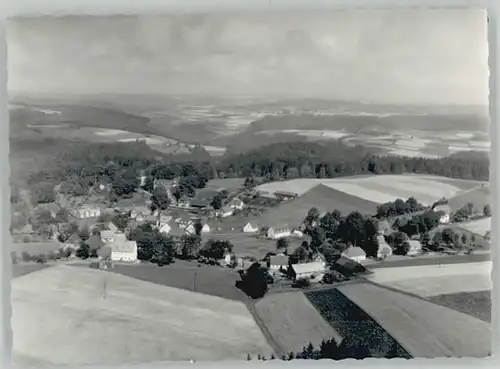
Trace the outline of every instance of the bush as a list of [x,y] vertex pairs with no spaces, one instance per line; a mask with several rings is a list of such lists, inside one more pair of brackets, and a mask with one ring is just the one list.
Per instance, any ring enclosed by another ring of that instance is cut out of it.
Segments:
[[47,262],[47,256],[43,254],[38,254],[33,257],[33,259],[36,263],[43,264]]
[[19,260],[19,259],[16,252],[14,251],[12,251],[11,254],[11,260],[13,265],[17,264]]
[[311,282],[310,283],[310,278],[298,278],[295,283],[295,287],[300,288],[306,287],[310,286]]
[[21,255],[21,258],[23,262],[28,262],[32,260],[32,256],[29,253],[25,251],[23,251]]

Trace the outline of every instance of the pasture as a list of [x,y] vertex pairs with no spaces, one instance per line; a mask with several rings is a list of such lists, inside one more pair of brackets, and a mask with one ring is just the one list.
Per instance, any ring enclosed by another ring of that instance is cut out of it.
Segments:
[[198,267],[196,262],[189,262],[180,260],[176,260],[174,264],[160,267],[155,264],[148,263],[131,265],[121,264],[115,264],[112,269],[107,270],[110,272],[161,285],[210,295],[237,301],[246,301],[247,297],[242,291],[235,287],[236,281],[240,279],[238,274],[228,269],[219,267],[203,265]]
[[247,354],[255,356],[259,353],[269,357],[272,351],[250,313],[243,303],[158,285],[113,273],[87,268],[78,268],[67,266],[57,266],[17,278],[12,281],[12,298],[13,360],[15,364],[40,363],[81,365],[86,364],[108,365],[173,360],[245,360]]
[[460,191],[459,187],[450,184],[435,180],[431,180],[429,176],[422,177],[414,175],[410,176],[400,175],[380,175],[376,176],[372,176],[353,178],[344,178],[332,180],[323,184],[341,192],[373,202],[382,203],[393,201],[398,198],[407,199],[410,197],[414,197],[420,202],[425,205],[430,205],[436,201],[443,197],[449,198]]
[[479,184],[467,190],[461,192],[456,195],[448,200],[448,204],[452,211],[456,211],[465,206],[469,203],[473,203],[475,211],[482,212],[485,205],[491,204],[491,195],[489,183],[485,184]]
[[321,179],[315,178],[304,178],[266,183],[256,187],[257,191],[272,193],[279,191],[284,191],[296,193],[300,196],[306,194],[320,184],[345,195],[364,200],[370,203],[380,204],[400,198],[405,200],[412,196],[422,203],[428,205],[443,197],[450,198],[461,192],[478,186],[481,182],[469,180],[454,179],[428,175],[408,174],[398,175],[384,174],[382,175],[358,175],[347,177]]
[[341,286],[337,288],[341,293],[372,317],[376,321],[415,358],[422,357],[428,358],[447,357],[486,357],[491,351],[491,326],[487,323],[473,317],[421,299],[393,291],[367,283],[360,283]]
[[326,185],[319,184],[301,196],[296,199],[286,201],[282,203],[277,207],[268,210],[258,217],[254,217],[255,224],[264,225],[275,225],[286,224],[291,227],[298,227],[303,221],[311,208],[316,207],[321,212],[333,211],[335,209],[339,210],[342,214],[346,215],[353,211],[359,211],[363,213],[371,214],[375,213],[378,205],[376,202],[368,201],[334,189]]
[[290,292],[269,294],[255,304],[255,312],[263,323],[276,345],[280,348],[281,354],[286,354],[290,352],[299,352],[311,342],[317,348],[323,340],[327,340],[334,338],[338,341],[342,340],[340,336],[322,317],[303,294],[304,293],[298,292]]
[[491,290],[491,275],[492,261],[485,262],[452,264],[443,264],[415,266],[380,268],[373,269],[373,274],[366,277],[371,281],[383,286],[409,293],[423,297],[466,292],[473,292]]
[[491,322],[491,315],[492,311],[491,300],[491,291],[479,291],[475,292],[468,292],[439,295],[430,297],[427,299],[436,304],[461,312],[479,319],[486,322]]
[[[234,232],[214,233],[204,236],[204,242],[210,239],[217,240],[229,240],[233,245],[233,251],[238,257],[247,256],[254,257],[258,260],[262,259],[268,252],[276,252],[276,240],[270,240],[258,238],[254,234],[248,233],[244,233],[240,231],[236,231]],[[288,238],[289,250],[293,250],[303,242],[303,239],[291,237]]]
[[487,232],[491,230],[491,217],[486,217],[488,218],[483,218],[479,219],[455,224],[455,226],[461,229],[463,229],[469,232],[477,235],[484,236]]

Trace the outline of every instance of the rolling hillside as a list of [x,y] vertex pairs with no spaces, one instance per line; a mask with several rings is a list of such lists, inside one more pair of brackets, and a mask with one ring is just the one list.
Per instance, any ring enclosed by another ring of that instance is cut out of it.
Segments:
[[299,226],[311,208],[316,207],[321,212],[332,211],[336,209],[342,213],[347,214],[355,210],[368,213],[374,213],[379,204],[365,200],[336,190],[321,184],[316,186],[298,198],[281,204],[280,206],[271,209],[264,213],[261,217],[255,218],[255,222],[264,225],[273,225],[286,224],[291,227]]

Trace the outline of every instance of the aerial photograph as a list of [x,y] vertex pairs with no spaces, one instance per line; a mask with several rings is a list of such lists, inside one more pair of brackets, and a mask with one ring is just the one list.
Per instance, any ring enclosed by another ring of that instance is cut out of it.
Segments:
[[286,11],[125,15],[107,16],[14,17],[6,21],[9,99],[10,221],[12,360],[18,365],[106,365],[179,361],[268,361],[486,357],[491,355],[491,216],[487,13],[479,9],[398,9],[386,10]]

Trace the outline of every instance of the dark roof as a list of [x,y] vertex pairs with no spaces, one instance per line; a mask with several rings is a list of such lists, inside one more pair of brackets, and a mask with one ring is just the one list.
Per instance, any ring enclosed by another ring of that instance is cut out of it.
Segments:
[[86,243],[90,248],[91,249],[98,249],[104,245],[104,243],[99,235],[92,235],[86,242]]
[[201,199],[195,198],[191,200],[190,205],[194,207],[206,207],[209,205],[209,201],[206,199]]
[[270,258],[270,264],[273,265],[277,265],[284,266],[288,265],[289,261],[289,257],[285,255],[271,255]]

